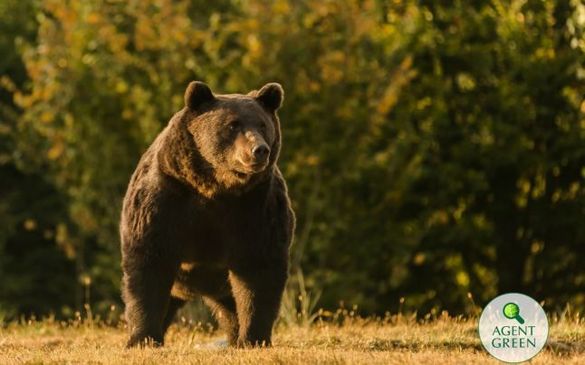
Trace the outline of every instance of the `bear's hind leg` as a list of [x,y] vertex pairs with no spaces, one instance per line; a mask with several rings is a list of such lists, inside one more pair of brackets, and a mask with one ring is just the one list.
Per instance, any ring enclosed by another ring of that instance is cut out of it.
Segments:
[[238,337],[239,328],[236,310],[235,299],[230,295],[220,297],[204,296],[204,300],[213,313],[219,324],[221,329],[225,331],[227,335],[228,344],[231,346],[236,346]]
[[163,321],[162,331],[163,333],[163,337],[172,323],[175,317],[177,312],[185,303],[185,301],[181,299],[175,297],[171,297],[168,307],[166,315]]
[[230,284],[228,280],[228,273],[227,269],[203,265],[196,265],[188,270],[180,270],[177,279],[178,288],[184,292],[192,291],[202,296],[205,303],[212,311],[220,326],[220,328],[226,332],[228,337],[228,343],[233,346],[236,344],[239,330],[235,301],[232,294]]

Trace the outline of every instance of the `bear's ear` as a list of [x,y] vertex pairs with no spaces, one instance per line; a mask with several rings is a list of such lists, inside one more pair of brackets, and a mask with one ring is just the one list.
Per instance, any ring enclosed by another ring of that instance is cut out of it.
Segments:
[[215,100],[215,97],[210,89],[208,85],[200,81],[192,81],[188,86],[185,93],[184,97],[185,101],[185,105],[191,109],[196,109],[205,103],[210,102]]
[[284,92],[282,86],[277,83],[269,83],[264,85],[260,90],[256,92],[255,99],[269,111],[274,112],[280,108],[282,104],[284,96]]

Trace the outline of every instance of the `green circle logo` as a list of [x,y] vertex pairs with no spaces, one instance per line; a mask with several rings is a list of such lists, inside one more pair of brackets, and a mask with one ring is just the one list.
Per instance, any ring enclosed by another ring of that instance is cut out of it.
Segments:
[[504,306],[503,310],[504,316],[509,319],[515,319],[518,323],[523,324],[525,323],[524,319],[520,316],[520,309],[517,303],[508,303]]
[[479,320],[478,329],[481,342],[486,351],[499,360],[506,362],[513,363],[526,361],[537,355],[543,348],[547,342],[549,328],[546,314],[538,302],[528,296],[518,293],[508,293],[499,296],[492,300],[483,310]]

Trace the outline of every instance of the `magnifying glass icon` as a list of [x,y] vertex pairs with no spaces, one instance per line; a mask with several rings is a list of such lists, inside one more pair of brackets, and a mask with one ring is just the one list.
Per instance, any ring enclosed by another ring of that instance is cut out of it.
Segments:
[[503,313],[506,318],[510,319],[514,319],[520,323],[520,324],[524,324],[525,323],[524,319],[520,316],[520,310],[519,306],[515,303],[510,302],[510,303],[505,304],[503,308]]

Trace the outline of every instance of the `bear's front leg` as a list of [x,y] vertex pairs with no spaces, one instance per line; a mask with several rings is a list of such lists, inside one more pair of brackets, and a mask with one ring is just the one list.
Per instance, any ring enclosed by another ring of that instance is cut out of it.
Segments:
[[125,312],[130,332],[130,338],[126,347],[151,344],[155,346],[164,345],[164,326],[163,322],[167,314],[170,300],[170,292],[177,266],[170,262],[158,261],[152,262],[124,262],[123,295],[126,308]]
[[288,268],[286,262],[278,263],[272,262],[264,266],[256,267],[252,266],[230,270],[229,278],[235,300],[239,326],[239,333],[236,345],[240,347],[255,346],[270,346],[273,325],[278,315],[282,296],[286,282]]

